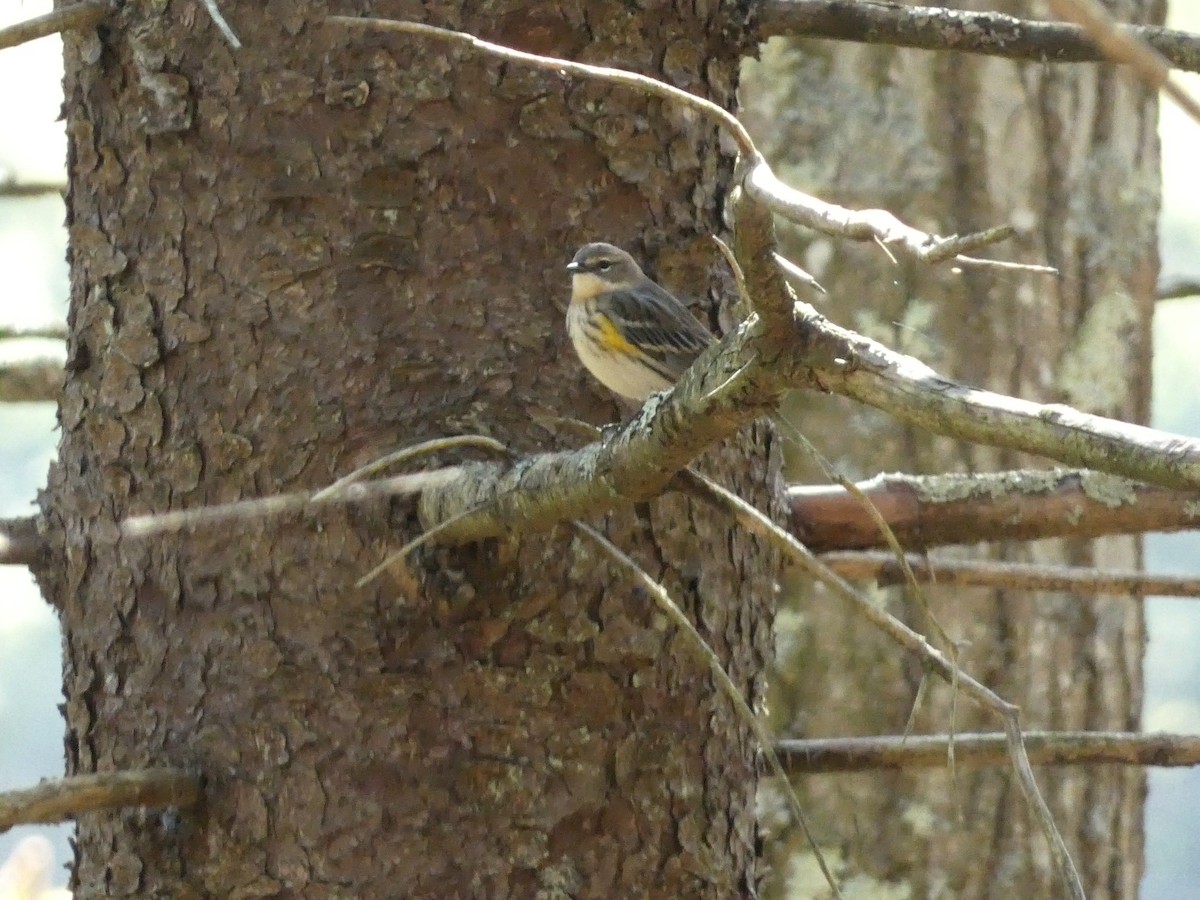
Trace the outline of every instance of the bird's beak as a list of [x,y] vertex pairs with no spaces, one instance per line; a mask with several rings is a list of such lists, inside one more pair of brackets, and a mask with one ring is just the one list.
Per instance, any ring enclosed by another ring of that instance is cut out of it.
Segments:
[[582,267],[577,261],[572,261],[565,267],[567,272],[574,274],[582,271]]

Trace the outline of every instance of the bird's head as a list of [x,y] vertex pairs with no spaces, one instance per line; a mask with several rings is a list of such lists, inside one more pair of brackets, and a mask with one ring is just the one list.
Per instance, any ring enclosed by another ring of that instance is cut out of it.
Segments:
[[605,243],[589,243],[580,248],[566,268],[572,276],[572,294],[575,299],[585,299],[596,294],[637,287],[646,277],[632,256],[614,245]]

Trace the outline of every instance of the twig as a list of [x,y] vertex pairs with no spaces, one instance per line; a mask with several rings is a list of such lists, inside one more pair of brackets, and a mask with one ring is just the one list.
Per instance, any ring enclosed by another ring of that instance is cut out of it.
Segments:
[[0,520],[0,564],[31,566],[37,561],[45,546],[38,531],[36,517],[20,517]]
[[1114,20],[1096,0],[1049,0],[1049,6],[1056,15],[1073,20],[1091,36],[1109,59],[1130,66],[1142,81],[1153,88],[1162,90],[1195,121],[1200,125],[1200,103],[1170,78],[1170,66],[1165,58],[1141,39],[1119,28]]
[[58,400],[65,377],[64,367],[66,359],[65,345],[60,341],[50,341],[42,339],[16,339],[9,341],[0,341],[0,402],[53,402]]
[[240,41],[221,13],[217,5],[216,0],[203,0],[203,3],[213,21],[231,46],[235,49],[241,49],[242,45]]
[[1050,845],[1052,856],[1073,898],[1083,900],[1084,894],[1077,870],[1036,782],[1024,747],[1017,707],[1004,700],[967,673],[962,672],[924,638],[871,601],[825,565],[791,535],[771,522],[765,515],[733,493],[693,470],[686,470],[676,481],[691,493],[734,515],[738,522],[774,546],[783,556],[882,631],[897,644],[920,658],[925,666],[949,682],[957,684],[968,697],[1000,717],[1004,725],[1010,759],[1022,791]]
[[1155,300],[1167,300],[1187,298],[1200,295],[1200,279],[1176,278],[1160,283],[1156,288]]
[[780,787],[787,800],[793,816],[803,833],[826,881],[836,898],[841,898],[842,894],[811,831],[796,793],[788,781],[786,771],[774,749],[775,743],[767,727],[746,701],[742,693],[726,672],[719,658],[663,587],[626,554],[599,532],[584,523],[572,522],[576,531],[589,538],[636,578],[638,582],[654,599],[657,606],[672,622],[689,636],[691,645],[709,668],[722,691],[734,705],[740,718],[752,729],[773,772],[780,780]]
[[[1000,226],[968,235],[943,237],[929,234],[907,225],[886,210],[852,210],[831,204],[791,187],[778,179],[765,163],[750,168],[743,185],[751,197],[792,222],[831,235],[859,241],[876,241],[886,248],[900,249],[907,255],[919,261],[933,263],[954,259],[973,265],[988,265],[992,262],[963,255],[1010,238],[1016,231],[1010,226]],[[1004,263],[1007,268],[1029,269],[1025,263]],[[1039,266],[1032,270],[1043,272],[1047,267]]]
[[40,339],[59,340],[65,340],[68,335],[68,330],[65,322],[49,322],[41,326],[29,327],[0,325],[0,340]]
[[409,461],[439,452],[462,448],[484,449],[495,454],[508,456],[509,452],[503,443],[487,436],[470,434],[436,439],[398,450],[377,459],[340,478],[329,486],[315,493],[312,498],[312,502],[320,502],[334,495],[349,484],[361,481],[368,476],[396,464]]
[[[1200,491],[1180,491],[1147,485],[1098,472],[1060,469],[931,476],[881,475],[856,485],[878,509],[903,546],[919,550],[940,545],[1067,536],[1087,538],[1111,535],[1200,528]],[[885,545],[874,523],[850,494],[837,485],[806,485],[787,488],[794,533],[813,551],[871,549]]]
[[[394,564],[403,561],[407,556],[420,547],[435,540],[441,532],[453,527],[457,519],[451,518],[434,526],[407,543],[398,550],[388,555],[382,562],[356,581],[355,587],[360,588],[365,586],[378,577]],[[476,510],[464,510],[457,518],[461,518],[472,514]]]
[[175,532],[239,520],[263,520],[329,504],[353,504],[376,498],[416,494],[449,484],[462,477],[462,467],[453,466],[435,470],[351,484],[317,500],[315,493],[295,492],[186,510],[128,517],[121,525],[122,532],[126,537],[142,538],[164,533]]
[[[1024,20],[1003,14],[930,6],[910,6],[893,3],[847,3],[842,0],[762,0],[758,5],[756,34],[761,41],[773,36],[803,36],[931,50],[956,51],[1027,61],[1057,63],[1100,62],[1110,58],[1083,28],[1073,24]],[[1120,25],[1119,31],[1152,47],[1176,68],[1200,72],[1200,37],[1191,33],[1158,27]]]
[[52,194],[64,194],[67,188],[66,183],[52,182],[19,182],[13,179],[8,179],[0,182],[0,197],[27,197],[42,196]]
[[201,782],[196,776],[180,769],[166,768],[151,769],[72,776],[60,779],[47,780],[32,788],[0,793],[0,834],[17,825],[55,823],[75,818],[82,813],[130,807],[166,808],[194,806],[202,800]]
[[[886,769],[924,769],[944,767],[950,737],[945,735],[819,739],[784,739],[776,742],[776,750],[791,775],[856,772]],[[1035,765],[1087,765],[1110,764],[1175,767],[1200,765],[1200,737],[1180,734],[1150,734],[1115,732],[1026,732],[1024,736],[1031,763]],[[1006,735],[1000,733],[969,733],[953,735],[959,764],[968,767],[1001,767],[1009,764]]]
[[0,50],[15,46],[53,34],[73,29],[80,29],[95,26],[108,15],[113,5],[107,0],[83,0],[81,2],[61,7],[50,12],[0,29]]
[[487,54],[538,69],[568,73],[602,80],[631,87],[643,93],[680,103],[698,111],[724,127],[732,137],[743,155],[757,158],[759,154],[748,132],[735,116],[717,104],[660,81],[629,71],[533,54],[483,40],[472,35],[415,22],[377,18],[333,15],[326,18],[329,24],[420,35],[428,38],[462,45]]
[[[924,556],[910,555],[905,559],[912,573],[921,582],[934,582],[943,587],[983,587],[1037,591],[1061,591],[1088,594],[1186,596],[1200,599],[1200,578],[1154,576],[1135,571],[1109,571],[1088,567],[1072,567],[975,560],[930,559]],[[838,552],[822,554],[819,558],[834,571],[848,579],[876,579],[880,585],[904,583],[906,578],[892,553],[869,551],[865,552]]]

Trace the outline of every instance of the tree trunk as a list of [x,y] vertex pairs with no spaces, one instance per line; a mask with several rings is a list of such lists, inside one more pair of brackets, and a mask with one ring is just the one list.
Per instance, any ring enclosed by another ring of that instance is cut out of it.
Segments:
[[[710,126],[625,90],[520,69],[423,40],[322,25],[325,3],[221,4],[245,48],[234,53],[199,4],[125,3],[96,35],[65,38],[71,256],[70,366],[60,413],[62,441],[42,503],[55,553],[38,577],[63,618],[68,772],[190,766],[207,782],[203,813],[89,815],[80,819],[73,882],[76,897],[328,897],[737,896],[754,892],[756,746],[687,644],[619,569],[569,529],[454,550],[429,549],[362,590],[354,581],[420,530],[410,505],[397,501],[137,541],[118,535],[123,517],[318,487],[382,452],[440,435],[483,431],[526,453],[561,445],[530,410],[607,422],[620,412],[577,364],[564,335],[565,263],[584,240],[607,239],[632,249],[671,286],[693,291],[710,283],[720,200],[732,167]],[[731,106],[744,33],[740,6],[590,1],[559,4],[438,4],[431,20],[529,50],[644,70]],[[613,511],[603,527],[689,610],[752,702],[760,697],[770,644],[774,559],[707,510],[670,497],[644,510]],[[770,434],[761,428],[705,460],[707,470],[764,508],[777,502]],[[411,4],[356,4],[376,15],[406,15]]]
[[[785,180],[832,201],[858,207],[885,207],[914,226],[949,235],[1012,222],[1019,236],[987,255],[1059,267],[1058,276],[892,262],[882,250],[788,231],[783,248],[831,290],[825,313],[966,383],[1038,401],[1069,403],[1087,411],[1143,423],[1149,411],[1150,325],[1157,264],[1158,154],[1155,96],[1122,71],[1102,66],[1049,66],[827,42],[773,41],[743,81],[747,120]],[[811,779],[803,785],[825,841],[838,846],[848,866],[879,896],[1037,897],[1054,895],[1062,885],[1015,783],[1007,772],[932,773]],[[963,641],[960,665],[1022,708],[1026,728],[1134,730],[1139,723],[1144,633],[1138,602],[1075,595],[929,589],[932,610],[954,640]],[[782,733],[816,737],[902,732],[922,678],[921,668],[824,596],[800,584],[789,623],[771,705]],[[1116,766],[1090,770],[1045,768],[1036,772],[1092,898],[1136,896],[1142,861],[1143,772]],[[805,395],[791,408],[790,417],[851,479],[894,469],[917,473],[987,471],[1041,463],[1004,452],[936,439],[871,412]],[[1133,568],[1142,560],[1138,538],[1111,538],[1094,543],[1062,540],[962,552],[1012,560]],[[972,706],[938,682],[917,710],[918,731],[998,729],[1000,722]],[[811,868],[788,862],[790,897],[822,893]],[[886,592],[891,611],[928,634],[928,622],[901,591]],[[1161,4],[1145,0],[1121,17],[1136,22],[1160,22]],[[822,480],[818,467],[798,459],[795,480]],[[1004,11],[1036,18],[1035,3],[1015,3]]]

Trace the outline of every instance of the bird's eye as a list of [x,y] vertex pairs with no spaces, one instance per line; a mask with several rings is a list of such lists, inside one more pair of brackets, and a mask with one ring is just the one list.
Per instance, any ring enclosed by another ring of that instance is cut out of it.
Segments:
[[612,262],[606,260],[602,260],[597,263],[595,267],[597,271],[603,272],[609,270],[612,266]]

